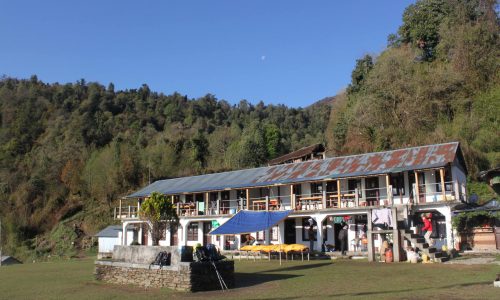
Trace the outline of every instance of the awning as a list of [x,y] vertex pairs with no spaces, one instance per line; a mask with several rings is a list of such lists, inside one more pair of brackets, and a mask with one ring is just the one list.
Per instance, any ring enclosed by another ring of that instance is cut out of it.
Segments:
[[234,234],[251,233],[265,230],[274,226],[293,212],[292,210],[284,211],[275,211],[271,212],[263,211],[251,211],[241,210],[234,216],[219,227],[211,231],[210,234],[215,235]]

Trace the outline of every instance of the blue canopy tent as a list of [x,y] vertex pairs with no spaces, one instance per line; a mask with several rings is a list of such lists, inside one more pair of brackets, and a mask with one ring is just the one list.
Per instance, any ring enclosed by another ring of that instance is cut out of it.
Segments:
[[[275,211],[271,212],[265,211],[251,211],[241,210],[231,218],[219,227],[211,231],[210,234],[215,235],[250,233],[269,229],[277,224],[293,212],[292,210],[282,211]],[[281,266],[281,252],[279,258]]]
[[282,211],[251,211],[241,210],[231,218],[219,227],[211,231],[210,234],[215,235],[237,234],[257,232],[271,228],[284,219],[293,212],[292,210]]

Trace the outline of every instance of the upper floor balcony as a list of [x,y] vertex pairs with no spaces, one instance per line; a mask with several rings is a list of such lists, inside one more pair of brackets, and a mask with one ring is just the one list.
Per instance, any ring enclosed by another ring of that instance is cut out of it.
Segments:
[[[301,183],[300,185],[276,186],[233,191],[226,191],[180,195],[172,197],[177,214],[181,217],[232,215],[243,209],[257,211],[289,210],[302,211],[311,211],[329,209],[347,209],[363,207],[375,207],[408,204],[421,204],[444,201],[457,200],[465,196],[465,186],[461,186],[455,181],[449,181],[425,183],[410,183],[406,177],[400,182],[395,181],[393,185],[389,179],[384,176],[373,176],[365,178],[345,179],[328,181]],[[140,208],[140,200],[124,206],[121,200],[119,206],[114,211],[114,219],[137,219]]]

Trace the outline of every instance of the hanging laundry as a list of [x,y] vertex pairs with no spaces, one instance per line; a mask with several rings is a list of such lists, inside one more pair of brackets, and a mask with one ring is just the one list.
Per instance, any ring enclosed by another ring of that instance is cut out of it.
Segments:
[[343,223],[343,217],[335,217],[334,216],[333,221],[335,224],[339,224]]
[[375,224],[386,224],[387,226],[392,227],[392,216],[391,209],[387,208],[383,208],[381,209],[376,209],[372,210],[372,223]]

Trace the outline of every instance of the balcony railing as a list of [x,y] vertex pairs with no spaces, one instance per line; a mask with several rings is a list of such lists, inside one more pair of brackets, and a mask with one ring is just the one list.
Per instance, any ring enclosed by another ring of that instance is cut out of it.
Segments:
[[[363,189],[346,190],[312,193],[260,197],[231,199],[184,203],[180,202],[174,204],[179,216],[197,216],[232,215],[243,209],[258,211],[289,210],[304,211],[327,209],[344,209],[362,207],[375,207],[409,203],[420,204],[434,202],[456,200],[460,199],[465,200],[465,187],[457,182],[444,182],[444,192],[442,183],[421,184],[417,188],[414,183],[410,192],[404,195],[394,196],[392,184],[386,187]],[[137,219],[140,207],[138,203],[137,205],[119,206],[114,209],[114,219]]]
[[115,207],[114,210],[114,219],[134,219],[138,218],[139,206],[131,205],[127,205],[129,206],[123,206]]

